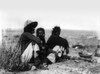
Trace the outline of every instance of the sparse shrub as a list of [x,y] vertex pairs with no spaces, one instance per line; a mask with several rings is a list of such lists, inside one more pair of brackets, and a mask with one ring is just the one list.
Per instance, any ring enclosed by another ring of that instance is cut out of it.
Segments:
[[2,47],[0,50],[0,67],[6,69],[8,68],[9,60],[12,55],[11,50],[10,48],[8,52],[5,47]]
[[18,43],[13,50],[12,53],[12,54],[9,60],[9,69],[14,69],[12,68],[16,67],[20,65],[20,59],[21,51],[21,47]]
[[[20,65],[20,60],[21,50],[21,46],[19,44],[15,44],[17,45],[13,48],[12,49],[11,45],[9,49],[5,48],[5,46],[2,46],[1,50],[0,48],[0,68],[3,68],[9,70],[15,69],[13,68],[16,67]],[[13,46],[13,45],[12,44],[12,46]]]

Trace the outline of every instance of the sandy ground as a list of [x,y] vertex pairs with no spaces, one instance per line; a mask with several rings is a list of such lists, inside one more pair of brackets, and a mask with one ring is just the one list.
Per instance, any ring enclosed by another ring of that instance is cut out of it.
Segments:
[[[0,72],[0,74],[100,74],[100,68],[99,70],[100,66],[99,63],[94,63],[82,60],[76,59],[73,60],[73,59],[69,60],[66,60],[58,63],[52,64],[48,66],[49,70],[35,70],[33,69],[29,71],[21,72],[8,72],[2,69]],[[80,56],[76,53],[78,53],[76,49],[75,51],[70,50],[71,52],[69,55],[75,58],[75,57],[77,58]]]
[[77,62],[74,60],[66,60],[66,61],[58,63],[53,64],[48,66],[49,70],[32,70],[24,72],[12,72],[14,73],[3,71],[5,70],[1,70],[1,73],[0,74],[90,74],[90,71],[92,74],[96,74],[94,73],[99,74],[100,74],[100,69],[99,71],[100,66],[96,66],[95,64],[83,61],[84,60],[78,60]]

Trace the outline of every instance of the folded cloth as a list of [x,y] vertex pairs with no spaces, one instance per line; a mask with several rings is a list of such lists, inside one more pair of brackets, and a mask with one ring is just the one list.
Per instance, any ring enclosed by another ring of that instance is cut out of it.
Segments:
[[34,47],[33,49],[34,46],[32,46],[32,43],[30,43],[25,50],[21,56],[21,61],[24,62],[29,62],[32,57],[33,51]]
[[54,47],[53,50],[59,58],[60,57],[61,57],[64,51],[64,48],[62,46],[58,46],[58,45]]
[[33,47],[34,53],[34,57],[35,59],[38,55],[37,51],[39,51],[40,50],[38,44],[35,44]]
[[50,53],[47,57],[49,60],[50,61],[53,63],[55,63],[56,59],[55,53]]

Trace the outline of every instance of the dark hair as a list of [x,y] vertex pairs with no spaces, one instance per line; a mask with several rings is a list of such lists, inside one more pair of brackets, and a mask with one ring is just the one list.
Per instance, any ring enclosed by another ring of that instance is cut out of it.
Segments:
[[44,28],[41,28],[41,27],[37,29],[36,32],[37,33],[41,30],[44,34],[45,32]]
[[59,26],[55,26],[52,31],[52,34],[57,35],[59,35],[61,31],[61,28]]

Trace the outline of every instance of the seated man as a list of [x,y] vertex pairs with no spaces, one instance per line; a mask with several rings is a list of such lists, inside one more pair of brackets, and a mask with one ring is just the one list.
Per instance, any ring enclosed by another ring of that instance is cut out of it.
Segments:
[[47,53],[47,47],[45,39],[45,32],[44,28],[38,28],[36,31],[36,36],[41,40],[42,44],[41,48],[40,46],[40,51],[37,53],[39,53],[39,57],[41,61],[41,64],[46,64],[47,57],[46,59]]
[[[66,54],[70,53],[69,52],[68,47],[69,49],[69,45],[67,40],[61,37],[60,38],[60,34],[61,30],[60,27],[56,26],[55,26],[52,31],[52,35],[50,37],[47,42],[48,50],[48,54],[53,53],[55,53],[56,57],[55,61],[56,59],[56,62],[59,61],[58,59],[63,57],[63,54],[66,49]],[[52,57],[52,59],[53,59],[53,58]]]
[[[33,36],[36,26],[37,28],[38,22],[34,21],[36,22],[27,21],[24,28],[24,31],[21,35],[18,42],[17,46],[18,46],[15,51],[17,52],[14,54],[13,53],[12,59],[13,63],[12,61],[12,65],[15,61],[15,63],[12,67],[12,70],[21,70],[19,71],[24,70],[28,70],[32,68],[28,67],[31,65],[28,65],[32,63],[36,68],[39,68],[40,66],[40,59],[38,57],[38,53],[37,52],[41,49],[39,47],[43,46],[42,45],[41,40],[37,37],[34,35]],[[16,60],[19,56],[19,62],[16,63],[16,61],[18,60]],[[15,59],[13,59],[14,56]],[[15,65],[16,64],[16,67]]]
[[[25,22],[24,30],[19,39],[17,45],[15,46],[15,48],[14,48],[14,53],[13,53],[13,56],[11,57],[12,61],[10,61],[12,65],[12,67],[11,68],[12,70],[25,70],[26,69],[26,66],[25,65],[27,65],[27,69],[28,69],[28,62],[30,62],[31,57],[32,58],[34,49],[32,48],[33,45],[35,47],[37,43],[37,45],[41,45],[41,40],[34,35],[33,35],[34,34],[34,31],[38,24],[38,22],[34,21],[33,23],[32,21],[27,21]],[[32,60],[34,60],[33,58]],[[25,67],[23,67],[24,65]],[[36,65],[35,65],[36,66]],[[23,68],[22,67],[23,67]],[[19,69],[18,69],[19,68]]]

